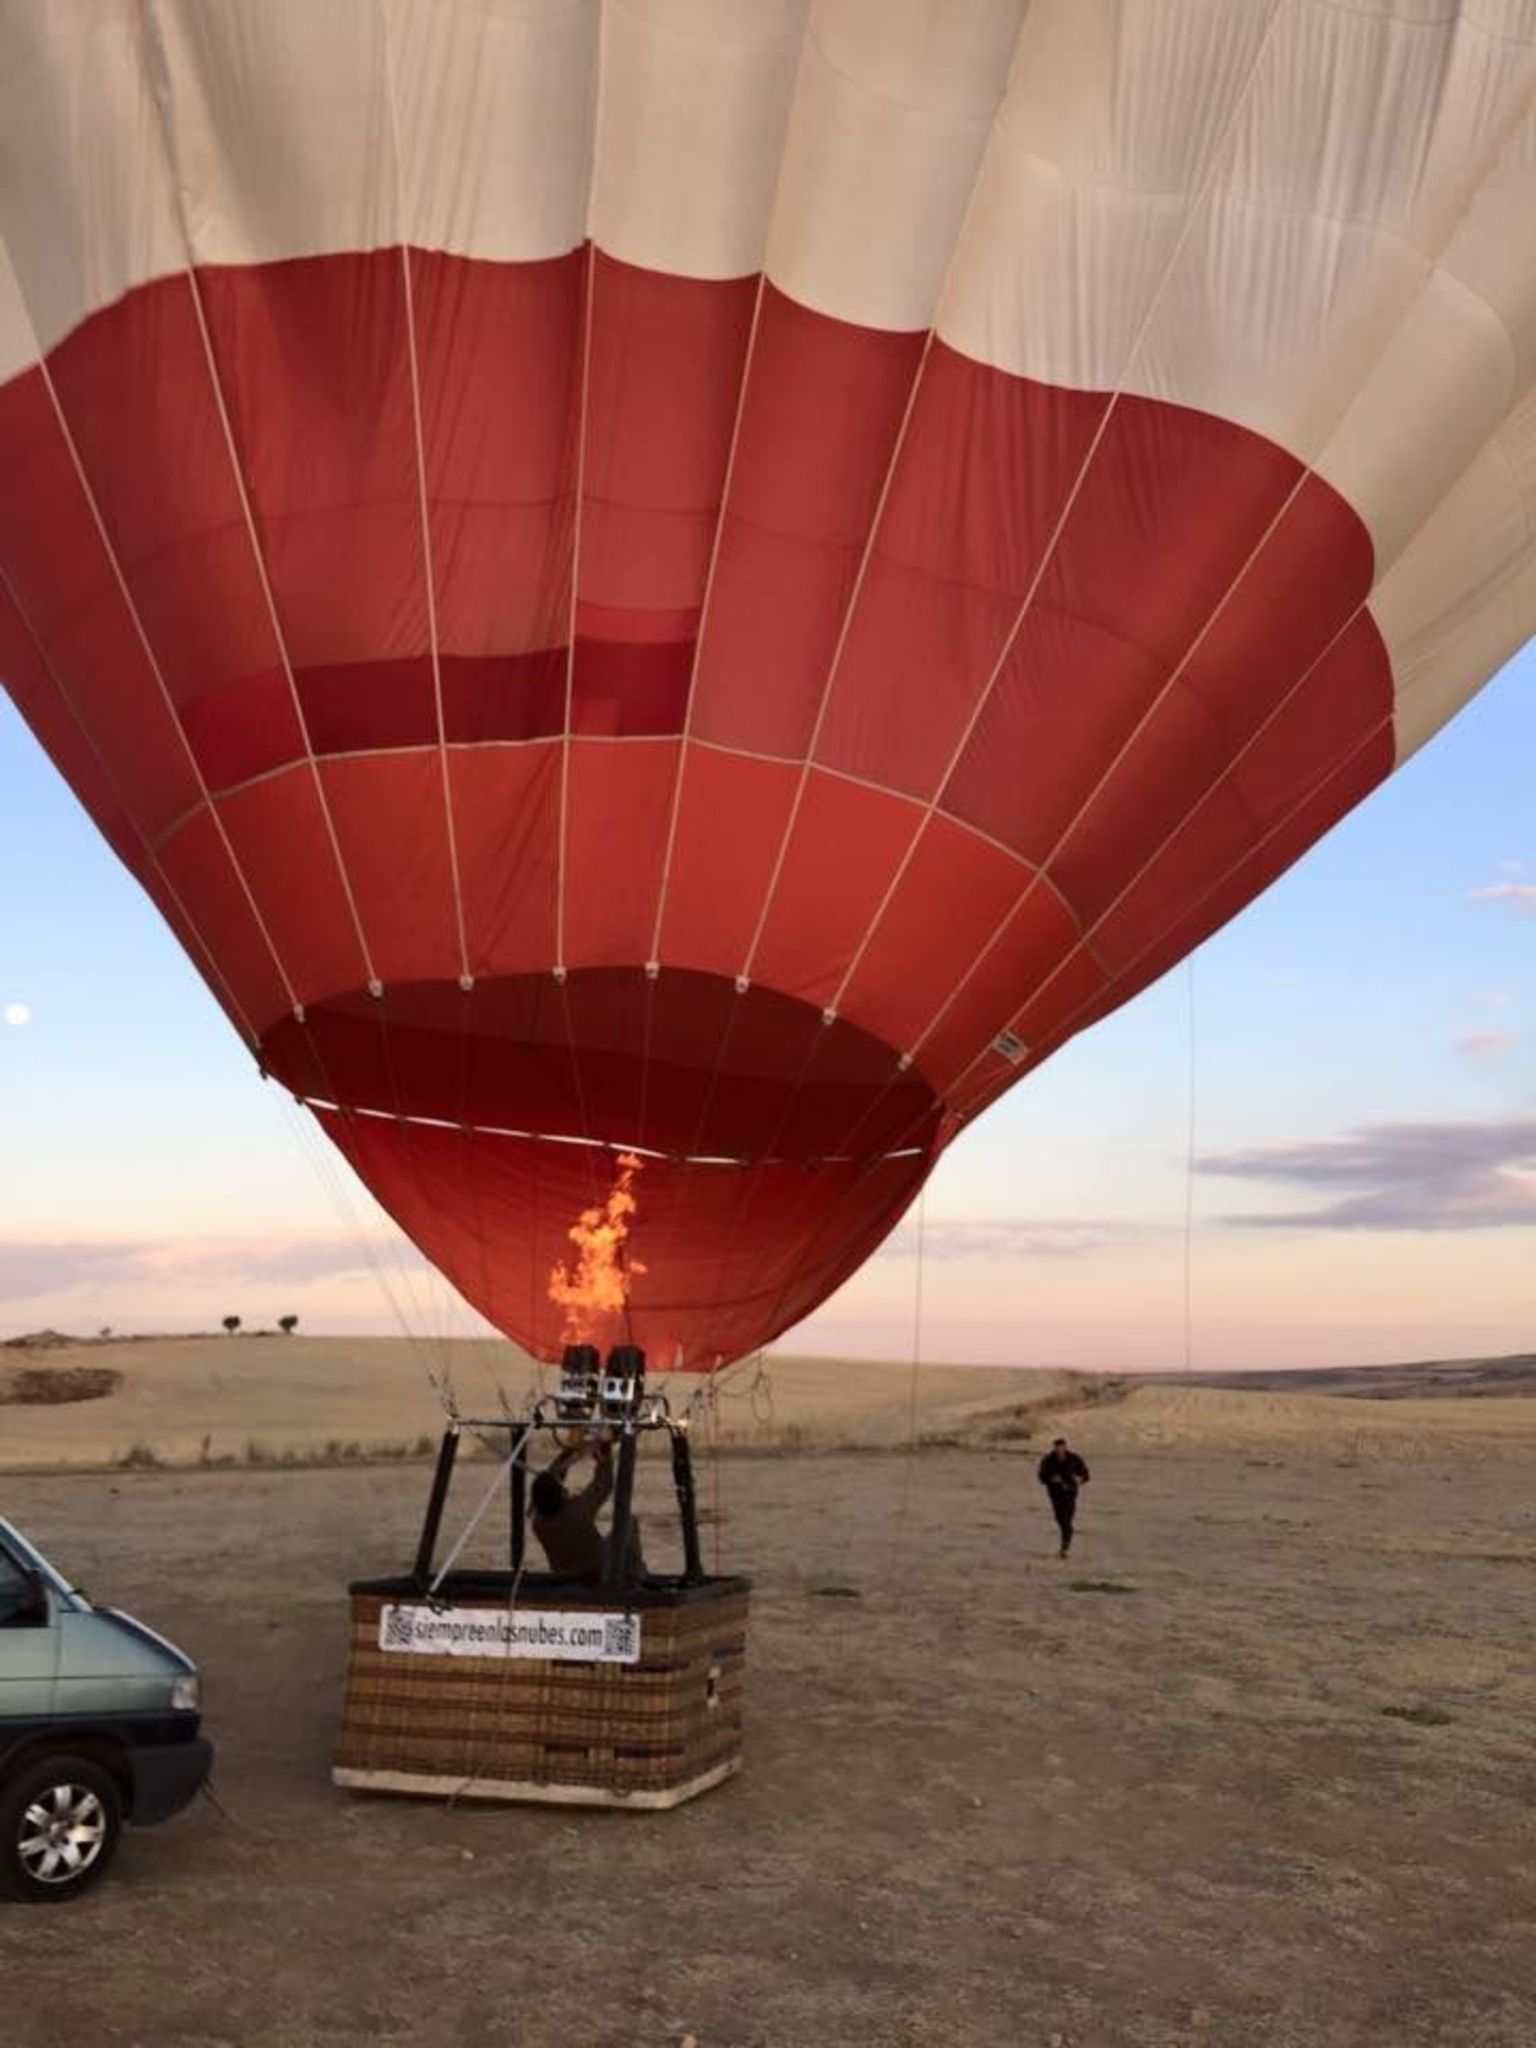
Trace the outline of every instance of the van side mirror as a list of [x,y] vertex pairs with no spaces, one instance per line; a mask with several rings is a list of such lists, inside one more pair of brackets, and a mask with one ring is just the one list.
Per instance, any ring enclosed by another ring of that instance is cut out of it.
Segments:
[[20,1583],[14,1600],[7,1609],[0,1609],[0,1626],[17,1627],[46,1626],[51,1617],[46,1580],[41,1572],[32,1568],[25,1568],[19,1572]]

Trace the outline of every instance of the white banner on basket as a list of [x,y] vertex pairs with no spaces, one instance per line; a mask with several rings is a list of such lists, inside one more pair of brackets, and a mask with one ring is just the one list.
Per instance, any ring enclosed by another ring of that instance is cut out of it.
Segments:
[[382,1651],[471,1657],[540,1659],[631,1664],[639,1661],[642,1624],[639,1615],[585,1611],[551,1611],[385,1604],[380,1614],[379,1646]]

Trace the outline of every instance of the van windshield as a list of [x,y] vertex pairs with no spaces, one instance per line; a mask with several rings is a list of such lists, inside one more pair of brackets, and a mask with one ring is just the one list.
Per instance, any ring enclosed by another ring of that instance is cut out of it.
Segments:
[[[72,1609],[89,1612],[91,1604],[84,1594],[72,1586],[12,1524],[0,1520],[0,1584],[11,1583],[10,1574],[19,1582],[27,1569],[39,1571],[62,1602]],[[4,1608],[0,1605],[0,1622],[4,1617]],[[0,1603],[5,1595],[0,1591]]]
[[0,1628],[7,1626],[34,1606],[36,1595],[29,1586],[22,1568],[6,1551],[0,1549]]

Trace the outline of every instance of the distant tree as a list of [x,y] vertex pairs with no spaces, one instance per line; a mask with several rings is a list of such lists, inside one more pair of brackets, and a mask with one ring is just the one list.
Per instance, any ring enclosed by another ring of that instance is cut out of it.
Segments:
[[237,1315],[227,1315],[223,1320],[223,1327],[227,1334],[233,1335],[241,1327],[241,1318]]
[[292,1313],[279,1318],[279,1328],[284,1335],[291,1335],[297,1328],[300,1318]]
[[112,1332],[111,1326],[102,1326],[97,1334],[101,1340],[110,1339]]

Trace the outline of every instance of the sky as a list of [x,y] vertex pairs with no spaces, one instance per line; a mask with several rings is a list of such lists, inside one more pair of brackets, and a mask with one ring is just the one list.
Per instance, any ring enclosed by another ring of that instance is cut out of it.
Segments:
[[[1113,1369],[1309,1366],[1536,1350],[1536,642],[1440,735],[1193,959],[1033,1073],[951,1148],[896,1237],[780,1350]],[[0,694],[0,1337],[48,1326],[79,1332],[208,1328],[230,1312],[255,1325],[294,1312],[308,1331],[472,1335],[484,1327],[401,1240],[303,1114],[257,1072],[189,963]]]

